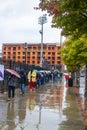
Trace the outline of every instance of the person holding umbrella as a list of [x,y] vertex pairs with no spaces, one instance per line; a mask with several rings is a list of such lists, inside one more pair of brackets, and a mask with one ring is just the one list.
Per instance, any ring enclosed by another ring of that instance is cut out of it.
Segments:
[[15,89],[17,81],[15,75],[11,74],[9,78],[8,79],[8,101],[12,100],[10,99],[14,100],[15,93]]

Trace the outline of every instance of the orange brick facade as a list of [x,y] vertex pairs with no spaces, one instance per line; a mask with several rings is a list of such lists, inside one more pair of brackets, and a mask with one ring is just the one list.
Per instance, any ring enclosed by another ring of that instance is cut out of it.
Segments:
[[[26,50],[25,51],[24,44],[25,43],[11,43],[13,44],[4,43],[2,47],[2,60],[11,60],[17,62],[24,62],[25,64],[25,56],[26,58],[26,63],[29,64],[34,64],[32,65],[40,64],[40,60],[41,48],[41,44],[37,43],[39,44],[33,43],[28,43],[28,46]],[[52,66],[53,65],[61,64],[61,57],[59,53],[58,54],[60,47],[58,44],[54,43],[44,43],[43,46],[43,59],[47,61],[49,64],[50,65]]]

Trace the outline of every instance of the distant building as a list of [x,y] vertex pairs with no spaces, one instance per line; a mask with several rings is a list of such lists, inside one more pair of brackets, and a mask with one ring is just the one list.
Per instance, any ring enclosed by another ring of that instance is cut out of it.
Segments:
[[[27,64],[36,65],[40,64],[40,60],[41,48],[41,44],[37,43],[28,43],[27,49],[24,48],[24,43],[4,43],[2,47],[2,60],[4,61],[11,60],[17,62],[21,62],[25,63],[25,58],[26,60],[26,62]],[[61,46],[55,43],[44,43],[43,46],[43,57],[44,65],[49,64],[51,66],[55,66],[59,64],[61,64],[61,57],[59,53],[60,47]]]

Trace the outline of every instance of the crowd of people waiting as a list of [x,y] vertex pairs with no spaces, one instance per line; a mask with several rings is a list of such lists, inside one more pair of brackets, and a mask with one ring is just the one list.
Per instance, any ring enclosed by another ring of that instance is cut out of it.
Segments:
[[[44,85],[44,84],[49,82],[50,81],[56,82],[58,79],[58,78],[60,79],[62,75],[63,74],[60,74],[57,72],[46,71],[42,70],[43,71],[39,71],[32,69],[26,74],[24,71],[20,71],[20,78],[18,79],[20,87],[21,93],[24,97],[25,92],[25,88],[26,84],[28,86],[30,91],[32,91],[34,89],[38,88],[42,85]],[[8,100],[13,99],[14,101],[15,91],[17,81],[15,76],[14,75],[10,75],[8,79]]]

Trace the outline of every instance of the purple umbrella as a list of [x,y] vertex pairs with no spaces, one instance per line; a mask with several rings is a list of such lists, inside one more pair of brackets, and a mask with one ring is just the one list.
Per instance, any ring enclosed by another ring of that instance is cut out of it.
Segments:
[[3,78],[3,75],[1,71],[0,72],[0,77]]

